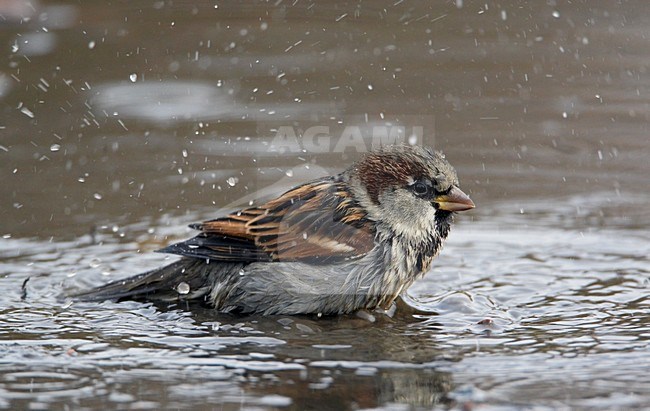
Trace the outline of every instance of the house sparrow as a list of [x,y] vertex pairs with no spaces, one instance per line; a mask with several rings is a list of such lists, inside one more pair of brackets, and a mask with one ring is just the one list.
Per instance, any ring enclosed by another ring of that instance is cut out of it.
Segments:
[[417,146],[394,145],[369,153],[341,174],[325,177],[297,186],[265,204],[240,210],[223,217],[189,226],[201,232],[195,238],[168,246],[158,252],[180,255],[181,259],[166,266],[75,295],[80,300],[141,299],[165,301],[200,300],[224,312],[275,314],[342,314],[374,309],[387,309],[400,294],[428,271],[448,235],[454,212],[468,210],[476,206],[459,187],[456,172],[441,153]]

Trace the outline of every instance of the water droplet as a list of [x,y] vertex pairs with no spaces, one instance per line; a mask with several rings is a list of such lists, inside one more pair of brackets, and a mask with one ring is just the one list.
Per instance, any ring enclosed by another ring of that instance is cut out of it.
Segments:
[[190,286],[186,282],[182,282],[178,284],[177,288],[177,292],[182,295],[187,295],[190,291]]
[[285,172],[286,176],[291,177],[293,177],[294,173],[293,174],[293,170],[288,170]]
[[560,15],[559,11],[554,11],[553,10],[552,15],[555,18],[559,18],[560,16]]
[[97,200],[101,200],[103,198],[101,194],[99,193],[94,193],[93,197]]
[[133,73],[131,74],[130,74],[129,78],[131,82],[136,82],[137,80],[137,76],[138,78],[137,74]]
[[50,150],[53,152],[56,152],[60,150],[61,146],[58,144],[53,144],[50,146]]
[[26,107],[22,107],[20,110],[21,112],[30,118],[34,118],[35,117],[33,112],[27,108]]
[[227,179],[227,184],[232,187],[233,187],[238,183],[239,179],[235,177],[231,177]]
[[373,88],[372,84],[368,84],[367,86],[368,90],[373,90]]
[[88,44],[88,48],[90,49],[94,49],[95,45],[96,45],[95,41],[90,41]]
[[182,152],[182,156],[185,158],[189,157],[188,156],[188,151],[185,149],[183,149]]

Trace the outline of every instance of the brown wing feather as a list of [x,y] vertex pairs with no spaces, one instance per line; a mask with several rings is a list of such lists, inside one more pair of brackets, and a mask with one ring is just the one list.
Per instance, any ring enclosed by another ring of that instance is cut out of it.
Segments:
[[203,232],[195,238],[160,251],[220,260],[237,261],[299,261],[321,262],[359,257],[371,250],[374,245],[374,226],[365,213],[356,203],[342,182],[330,177],[301,185],[262,205],[241,210],[227,216],[191,226]]

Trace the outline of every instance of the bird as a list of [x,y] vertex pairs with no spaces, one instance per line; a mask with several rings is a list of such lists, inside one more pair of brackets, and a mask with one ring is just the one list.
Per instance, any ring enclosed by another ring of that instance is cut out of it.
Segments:
[[339,315],[390,309],[401,294],[428,272],[448,236],[455,213],[475,208],[474,202],[460,188],[456,171],[441,152],[426,147],[397,144],[382,147],[366,153],[356,162],[339,174],[316,179],[297,186],[263,204],[242,209],[218,218],[189,226],[200,232],[195,237],[168,246],[157,251],[181,256],[169,265],[72,295],[73,299],[85,301],[124,300],[167,301],[197,301],[221,312],[270,315]]

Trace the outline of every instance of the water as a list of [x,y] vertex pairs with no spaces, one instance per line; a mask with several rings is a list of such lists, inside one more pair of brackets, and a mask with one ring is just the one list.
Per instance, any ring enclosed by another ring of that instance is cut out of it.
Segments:
[[[44,1],[1,4],[4,64],[0,69],[0,200],[0,407],[7,409],[113,408],[246,409],[416,409],[481,407],[485,409],[638,409],[650,407],[650,301],[649,165],[648,120],[650,10],[644,2],[555,4],[500,2],[286,4],[133,2],[115,5],[90,1],[77,4]],[[357,127],[369,147],[373,128],[387,123],[423,131],[423,142],[444,149],[478,208],[459,216],[447,244],[431,272],[409,290],[409,303],[423,311],[370,322],[357,318],[225,316],[200,307],[127,302],[73,303],[57,297],[66,290],[91,287],[167,263],[169,258],[151,251],[192,235],[186,224],[208,219],[308,179],[341,170],[357,157],[358,144],[341,153],[347,127]],[[303,135],[311,127],[325,127],[332,137],[325,150],[318,139],[306,151],[276,150],[277,136]]]

